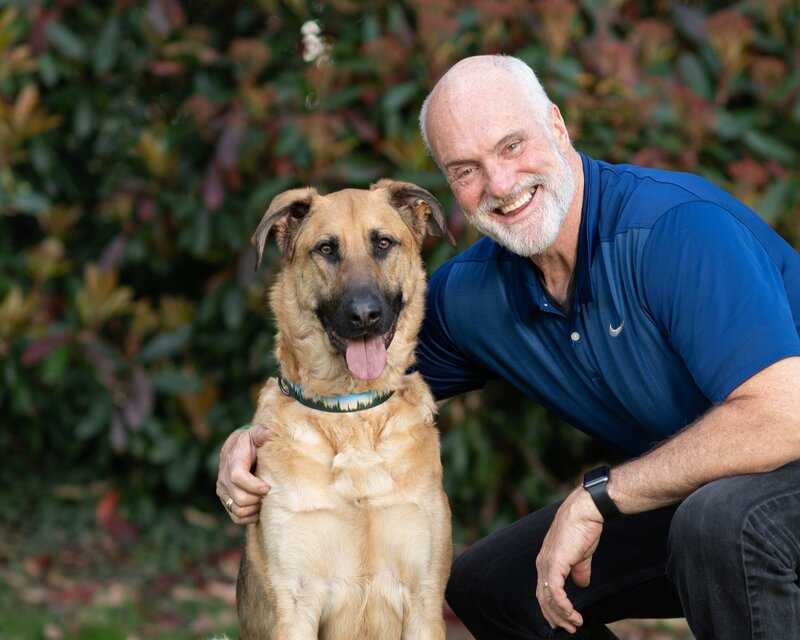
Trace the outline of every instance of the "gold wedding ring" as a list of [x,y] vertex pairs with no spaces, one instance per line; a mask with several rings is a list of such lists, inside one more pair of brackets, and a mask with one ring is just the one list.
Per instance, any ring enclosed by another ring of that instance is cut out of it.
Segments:
[[232,507],[234,503],[233,498],[231,497],[230,496],[224,504],[225,507],[228,512],[232,512]]

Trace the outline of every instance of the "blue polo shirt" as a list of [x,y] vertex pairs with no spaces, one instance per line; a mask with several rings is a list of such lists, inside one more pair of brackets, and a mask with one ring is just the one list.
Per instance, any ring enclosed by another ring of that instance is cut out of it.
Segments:
[[541,287],[531,260],[512,254],[487,237],[439,268],[429,282],[426,313],[418,349],[418,367],[439,400],[483,386],[491,379],[502,378],[588,434],[630,455],[638,455],[694,420],[755,373],[784,357],[800,355],[800,255],[750,209],[706,180],[693,175],[600,162],[582,155],[585,182],[573,304],[567,314],[554,307]]

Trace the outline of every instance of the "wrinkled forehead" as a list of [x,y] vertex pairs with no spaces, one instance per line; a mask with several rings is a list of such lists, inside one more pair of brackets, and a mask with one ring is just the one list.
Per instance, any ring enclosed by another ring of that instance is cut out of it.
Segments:
[[446,76],[442,79],[432,95],[426,121],[426,128],[433,153],[442,164],[448,162],[452,157],[471,153],[483,148],[492,146],[511,132],[539,124],[537,106],[530,94],[513,75],[491,66],[484,73],[471,76],[459,75],[451,79]]

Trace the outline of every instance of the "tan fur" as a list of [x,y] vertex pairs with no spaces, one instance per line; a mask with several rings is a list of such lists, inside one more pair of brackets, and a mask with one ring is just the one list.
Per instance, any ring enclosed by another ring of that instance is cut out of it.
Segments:
[[[254,422],[269,426],[275,437],[258,453],[257,473],[272,487],[262,505],[260,523],[248,527],[247,548],[240,571],[237,599],[243,640],[271,638],[275,640],[323,638],[335,640],[443,639],[442,600],[451,559],[450,510],[443,490],[438,433],[434,424],[435,404],[420,374],[405,374],[411,364],[423,310],[425,272],[418,252],[426,233],[449,238],[440,206],[430,194],[412,185],[383,180],[369,190],[345,190],[322,197],[312,189],[293,190],[275,197],[253,239],[261,260],[267,235],[273,230],[283,254],[283,266],[269,297],[278,328],[275,351],[283,376],[319,396],[379,390],[396,392],[385,404],[355,413],[329,413],[305,407],[282,393],[276,379],[270,379],[261,390]],[[357,279],[392,292],[402,288],[404,302],[382,376],[369,382],[350,375],[342,355],[331,343],[315,312],[319,301],[332,298]],[[376,229],[400,240],[386,259],[376,260],[369,249]],[[312,250],[331,234],[339,237],[341,260],[333,266]]]

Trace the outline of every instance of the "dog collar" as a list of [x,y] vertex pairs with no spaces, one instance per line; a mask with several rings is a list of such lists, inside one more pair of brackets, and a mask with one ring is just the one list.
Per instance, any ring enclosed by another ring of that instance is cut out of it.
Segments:
[[394,391],[385,392],[373,391],[363,393],[332,396],[319,396],[312,399],[305,395],[303,388],[289,381],[285,380],[282,376],[278,376],[278,383],[281,390],[285,395],[293,398],[305,406],[318,410],[335,413],[344,413],[360,411],[372,408],[384,403],[393,395]]

